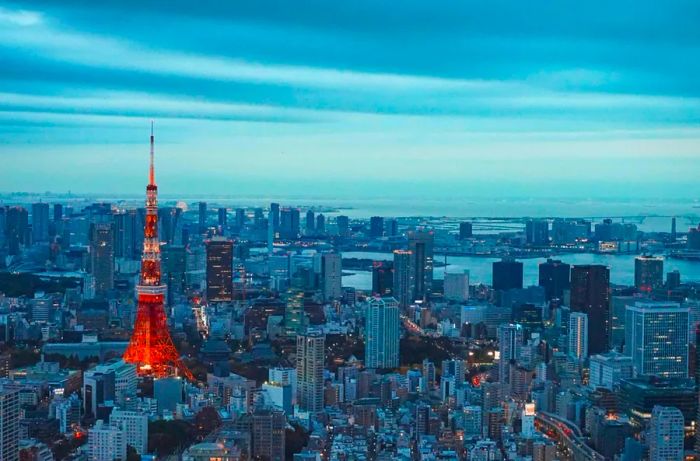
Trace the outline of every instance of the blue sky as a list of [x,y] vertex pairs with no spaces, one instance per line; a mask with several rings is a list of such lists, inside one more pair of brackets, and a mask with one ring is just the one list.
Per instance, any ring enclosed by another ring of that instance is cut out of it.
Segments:
[[145,178],[149,119],[156,119],[159,185],[163,191],[186,194],[352,194],[478,195],[697,197],[694,185],[700,175],[700,2],[409,1],[310,1],[166,2],[120,1],[0,2],[0,190],[140,193]]

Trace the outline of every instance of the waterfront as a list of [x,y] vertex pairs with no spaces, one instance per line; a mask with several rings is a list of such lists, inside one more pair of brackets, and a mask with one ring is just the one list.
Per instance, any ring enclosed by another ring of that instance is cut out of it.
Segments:
[[[610,267],[611,279],[611,284],[628,285],[634,285],[634,260],[636,256],[627,254],[621,255],[582,253],[564,254],[553,257],[572,265],[589,264],[602,264]],[[434,271],[434,277],[439,280],[444,278],[445,271],[450,272],[470,271],[470,284],[484,283],[491,285],[492,263],[499,258],[460,256],[449,256],[445,267],[437,267]],[[700,281],[700,262],[665,258],[664,263],[664,272],[679,270],[683,281]],[[343,285],[354,287],[361,290],[370,290],[372,281],[371,273],[367,271],[352,271],[352,275],[343,275]],[[524,286],[538,285],[538,265],[547,258],[521,259],[523,263],[523,270]],[[381,260],[393,260],[393,253],[353,252],[345,252],[342,257]],[[436,255],[437,260],[444,262],[444,256]]]

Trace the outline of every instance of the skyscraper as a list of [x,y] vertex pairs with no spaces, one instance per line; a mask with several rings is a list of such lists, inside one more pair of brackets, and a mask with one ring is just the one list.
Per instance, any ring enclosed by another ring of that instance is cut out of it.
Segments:
[[113,226],[110,224],[98,224],[91,224],[90,237],[90,265],[95,284],[95,296],[102,298],[114,287],[114,237]]
[[576,360],[581,361],[585,360],[588,356],[588,315],[582,312],[572,312],[569,317],[568,334],[568,353],[570,357]]
[[295,336],[305,328],[306,320],[304,306],[304,292],[296,288],[288,290],[287,295],[284,318],[286,335],[291,337]]
[[8,253],[10,255],[18,255],[20,252],[20,247],[27,244],[28,214],[27,210],[24,207],[14,206],[7,209],[5,221],[5,237],[7,241]]
[[270,224],[272,225],[273,233],[278,234],[280,227],[280,207],[279,203],[274,203],[274,202],[270,204],[270,217],[271,219]]
[[609,343],[610,325],[610,318],[609,314],[610,306],[609,268],[602,265],[577,265],[572,267],[571,276],[571,282],[570,307],[572,312],[585,312],[588,316],[588,340],[589,354],[596,354],[607,352]]
[[313,235],[315,232],[315,223],[316,225],[315,218],[315,214],[313,210],[308,210],[306,214],[306,235]]
[[662,302],[645,302],[637,301],[632,305],[628,305],[625,326],[625,350],[632,358],[633,370],[636,377],[643,375],[670,378],[684,378],[688,376],[688,365],[689,349],[688,345],[689,319],[689,308],[676,303]]
[[422,230],[408,231],[408,249],[413,253],[414,289],[414,295],[416,299],[427,299],[432,291],[433,275],[433,259],[434,235],[432,231]]
[[461,222],[459,226],[459,240],[464,240],[472,237],[473,235],[473,226],[471,222]]
[[252,441],[252,458],[256,459],[274,461],[285,461],[285,440],[286,418],[284,412],[274,409],[264,409],[260,408],[255,410],[252,414],[252,425],[251,429]]
[[49,204],[41,202],[32,204],[32,238],[33,242],[44,242],[48,241],[49,235]]
[[349,222],[349,218],[343,215],[339,215],[336,219],[336,223],[338,235],[342,237],[346,237],[350,235]]
[[227,302],[233,299],[232,293],[233,287],[232,279],[233,271],[233,242],[223,237],[215,237],[206,242],[206,253],[207,299],[210,302]]
[[227,209],[224,207],[222,207],[218,209],[218,225],[223,229],[225,229],[227,225]]
[[297,208],[283,208],[280,212],[280,220],[279,229],[280,237],[284,239],[293,240],[299,238],[300,226],[300,210]]
[[323,410],[323,387],[324,383],[323,372],[325,361],[325,337],[322,331],[311,329],[297,336],[296,358],[297,398],[297,402],[301,411],[305,411],[313,414],[317,414]]
[[539,286],[544,287],[546,299],[550,300],[555,298],[562,299],[564,290],[570,289],[570,265],[559,260],[547,259],[547,261],[539,264]]
[[414,280],[415,273],[413,269],[414,258],[412,251],[400,250],[394,250],[394,268],[393,295],[398,300],[400,308],[405,308],[415,300],[414,289],[415,285]]
[[384,221],[383,217],[378,216],[374,216],[370,218],[370,238],[378,238],[383,236],[384,232]]
[[523,263],[512,259],[505,258],[500,261],[493,262],[492,267],[492,286],[494,290],[498,290],[523,289]]
[[656,405],[653,409],[649,426],[648,436],[649,456],[649,461],[683,461],[684,457],[684,416],[679,408]]
[[372,266],[372,294],[382,297],[383,296],[391,295],[393,291],[394,274],[393,261],[373,261]]
[[322,283],[323,297],[325,301],[342,298],[342,258],[340,253],[324,253],[321,257],[321,267]]
[[549,241],[549,224],[547,220],[539,219],[531,219],[526,221],[526,227],[525,231],[527,244],[535,245],[546,245]]
[[316,226],[315,230],[317,234],[322,235],[325,233],[325,217],[323,214],[319,214],[316,218]]
[[198,203],[198,217],[199,229],[200,233],[204,232],[208,226],[207,203],[202,201]]
[[511,361],[517,360],[520,354],[522,347],[524,334],[522,325],[516,324],[503,324],[498,327],[499,355],[499,381],[503,384],[510,384],[510,365]]
[[20,413],[19,394],[18,390],[2,390],[0,393],[0,460],[15,461],[19,459],[18,448],[20,435],[19,430]]
[[635,286],[642,291],[650,291],[663,285],[663,258],[649,255],[643,255],[635,258]]
[[372,297],[368,302],[366,313],[365,363],[366,368],[397,368],[399,364],[399,308],[398,303],[393,297],[377,298]]

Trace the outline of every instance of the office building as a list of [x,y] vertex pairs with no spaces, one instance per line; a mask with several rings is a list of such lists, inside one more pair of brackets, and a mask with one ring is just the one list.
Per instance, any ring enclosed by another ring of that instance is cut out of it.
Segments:
[[405,308],[414,302],[415,298],[414,287],[415,289],[414,277],[415,273],[413,267],[414,261],[413,252],[404,250],[395,250],[393,264],[394,268],[393,291],[393,295],[397,300],[401,308]]
[[200,233],[204,232],[208,226],[208,219],[207,202],[198,202],[198,219],[199,229]]
[[210,302],[227,302],[233,300],[233,285],[232,281],[233,271],[233,242],[223,237],[215,237],[206,242],[206,269],[207,291],[207,300]]
[[305,219],[306,227],[306,235],[314,235],[315,233],[315,223],[316,225],[315,218],[315,214],[313,210],[308,210],[306,214],[306,221]]
[[0,460],[15,461],[19,459],[18,449],[20,436],[19,431],[20,411],[19,394],[18,390],[11,390],[8,389],[0,391]]
[[499,357],[499,363],[498,367],[499,373],[499,382],[503,384],[510,384],[510,375],[511,361],[515,361],[519,358],[523,343],[524,336],[523,327],[518,324],[503,324],[498,327]]
[[635,285],[639,290],[648,291],[661,287],[663,284],[663,258],[646,255],[635,257]]
[[609,268],[602,265],[577,265],[572,267],[571,273],[570,306],[572,312],[582,312],[588,314],[588,345],[590,354],[607,353],[610,342],[609,338],[610,332],[609,317],[610,303]]
[[340,253],[324,253],[321,257],[321,271],[322,281],[323,299],[326,301],[342,298],[342,257]]
[[28,232],[29,226],[28,217],[28,213],[26,209],[18,206],[8,207],[5,216],[5,237],[9,255],[16,255],[20,254],[20,248],[28,244]]
[[282,239],[293,240],[298,238],[300,231],[300,210],[297,208],[291,208],[285,207],[280,210],[279,234]]
[[546,262],[539,264],[539,285],[545,289],[545,294],[546,300],[557,299],[562,299],[565,290],[570,289],[570,265],[559,260],[547,259]]
[[588,315],[582,312],[572,312],[569,317],[568,332],[568,353],[570,357],[578,361],[584,361],[588,356]]
[[274,202],[270,204],[270,213],[269,211],[270,220],[269,224],[271,225],[274,233],[277,234],[280,228],[280,207],[279,203],[274,203]]
[[394,275],[393,261],[373,261],[372,266],[372,294],[380,297],[392,295],[393,291]]
[[349,217],[341,215],[336,218],[336,223],[338,235],[342,237],[346,237],[350,235]]
[[301,290],[296,288],[292,288],[287,291],[284,318],[285,332],[288,337],[295,337],[300,332],[304,330],[306,326],[306,322],[304,306],[304,292]]
[[444,297],[449,301],[459,302],[460,303],[468,301],[469,297],[469,271],[467,270],[460,273],[445,273],[443,283]]
[[365,367],[370,368],[397,368],[399,364],[399,350],[400,326],[398,302],[394,298],[387,297],[383,298],[369,298],[366,311],[365,344]]
[[370,218],[370,230],[369,234],[370,238],[378,238],[384,236],[384,221],[383,217],[375,216]]
[[632,378],[633,374],[632,358],[619,352],[610,352],[605,354],[597,354],[590,357],[589,362],[589,387],[594,389],[601,388],[605,388],[612,391],[619,385],[622,380]]
[[222,207],[217,210],[218,216],[218,226],[224,229],[226,228],[228,223],[227,220],[227,209],[223,207]]
[[434,256],[433,252],[434,242],[434,235],[432,231],[422,230],[408,231],[408,249],[413,255],[413,284],[414,282],[413,296],[417,299],[428,299],[432,291],[433,275],[433,262]]
[[94,278],[95,290],[95,297],[104,298],[110,290],[114,289],[114,234],[112,224],[102,224],[98,223],[91,225],[90,234],[90,264],[91,272]]
[[48,241],[49,237],[49,203],[34,203],[32,206],[32,241],[35,243]]
[[632,305],[627,306],[625,352],[632,357],[633,368],[635,376],[652,376],[668,378],[684,378],[688,376],[688,354],[689,308],[676,303],[660,302],[645,302],[637,301]]
[[115,428],[121,429],[127,445],[131,446],[140,454],[146,454],[148,450],[148,415],[138,411],[130,411],[118,409],[113,409],[110,415],[110,425]]
[[492,287],[494,290],[498,290],[523,289],[523,262],[505,258],[500,261],[493,262],[492,267]]
[[459,226],[459,240],[463,240],[471,238],[473,235],[473,226],[471,222],[461,222]]
[[157,410],[159,415],[161,415],[165,412],[175,412],[177,405],[183,402],[183,379],[180,377],[165,377],[156,379],[153,381],[154,397],[157,403]]
[[526,221],[525,236],[526,234],[526,243],[533,245],[545,245],[549,243],[549,224],[547,220],[541,219],[531,219]]
[[122,429],[106,424],[102,420],[98,420],[95,424],[88,432],[88,447],[87,451],[88,457],[88,461],[109,461],[126,460],[127,448],[125,433]]
[[285,440],[286,418],[284,412],[276,409],[256,409],[252,415],[252,453],[253,459],[257,459],[273,461],[285,461]]
[[323,214],[319,214],[316,218],[316,228],[315,230],[318,235],[324,235],[326,231],[325,221],[325,217]]
[[323,410],[323,402],[324,394],[323,390],[324,384],[323,372],[325,361],[325,337],[322,331],[311,329],[297,336],[296,359],[297,399],[297,403],[301,411],[317,414]]
[[648,433],[649,457],[649,461],[682,461],[685,459],[684,454],[684,420],[683,415],[678,408],[660,406],[658,405],[653,408]]

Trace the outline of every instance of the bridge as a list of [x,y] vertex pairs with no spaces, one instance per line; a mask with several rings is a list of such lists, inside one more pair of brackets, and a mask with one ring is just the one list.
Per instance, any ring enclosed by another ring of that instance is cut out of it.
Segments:
[[535,420],[540,431],[555,439],[559,442],[559,446],[566,460],[571,461],[606,461],[602,455],[586,444],[583,436],[578,426],[567,420],[551,413],[540,411],[536,413]]

